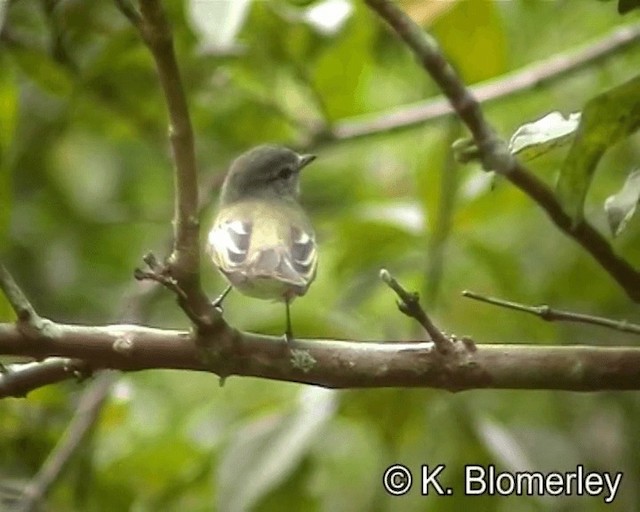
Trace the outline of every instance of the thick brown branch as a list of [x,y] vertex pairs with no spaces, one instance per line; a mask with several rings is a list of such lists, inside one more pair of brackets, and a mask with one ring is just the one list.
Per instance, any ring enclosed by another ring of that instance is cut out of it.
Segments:
[[429,73],[448,99],[458,116],[470,131],[480,152],[484,168],[495,171],[506,178],[538,204],[547,214],[559,229],[582,246],[618,284],[633,301],[640,302],[640,273],[627,262],[616,254],[607,240],[584,219],[575,226],[570,216],[565,213],[552,190],[542,181],[530,172],[509,153],[504,142],[498,139],[493,130],[485,120],[479,104],[446,60],[434,39],[417,25],[392,0],[365,0],[369,5],[388,23],[412,50],[424,68]]
[[[479,345],[472,350],[461,345],[454,357],[443,358],[432,343],[402,343],[356,342],[329,340],[296,340],[296,349],[291,351],[281,338],[269,337],[225,331],[215,341],[203,339],[196,344],[188,332],[163,330],[131,325],[116,325],[100,327],[55,324],[51,337],[35,340],[25,337],[14,325],[0,324],[0,354],[26,355],[38,358],[58,356],[82,359],[93,368],[111,368],[126,371],[165,368],[210,371],[221,376],[240,375],[311,384],[334,388],[391,387],[432,387],[458,391],[479,388],[555,389],[581,391],[640,389],[640,348],[573,346]],[[205,350],[201,346],[214,346],[216,350]]]

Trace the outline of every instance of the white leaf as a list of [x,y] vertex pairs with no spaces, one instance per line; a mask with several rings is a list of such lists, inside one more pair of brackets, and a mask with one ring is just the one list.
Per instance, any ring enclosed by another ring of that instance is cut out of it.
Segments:
[[520,126],[510,139],[508,148],[511,153],[519,156],[522,161],[529,161],[555,148],[560,147],[569,143],[578,127],[581,116],[580,112],[571,113],[567,119],[558,111],[551,113],[536,121]]
[[340,30],[351,14],[353,10],[352,4],[346,0],[325,0],[325,1],[312,6],[307,10],[304,16],[306,22],[316,29],[319,32],[325,35],[331,35],[336,34]]
[[234,44],[236,36],[242,27],[249,11],[251,0],[190,0],[188,4],[188,13],[192,26],[201,38],[201,50],[216,50],[228,48]]
[[629,174],[622,189],[617,193],[607,198],[605,202],[604,206],[611,231],[614,236],[618,236],[625,228],[628,222],[634,214],[640,198],[640,168]]

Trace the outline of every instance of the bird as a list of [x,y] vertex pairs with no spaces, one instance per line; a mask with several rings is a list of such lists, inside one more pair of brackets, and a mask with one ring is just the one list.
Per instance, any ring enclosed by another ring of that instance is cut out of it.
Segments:
[[300,154],[284,146],[267,144],[254,147],[233,161],[225,178],[220,193],[218,209],[207,237],[206,248],[213,263],[230,284],[214,302],[214,306],[222,308],[222,303],[232,288],[250,297],[284,302],[286,309],[286,322],[285,339],[290,346],[293,340],[290,305],[295,298],[305,294],[316,277],[318,254],[315,233],[310,220],[299,202],[300,188],[299,173],[317,157],[311,154]]

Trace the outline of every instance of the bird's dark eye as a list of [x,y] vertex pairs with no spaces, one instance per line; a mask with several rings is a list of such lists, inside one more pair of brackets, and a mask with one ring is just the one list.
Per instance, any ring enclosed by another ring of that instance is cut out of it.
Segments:
[[283,167],[278,173],[278,178],[283,179],[287,179],[291,177],[294,171],[289,167]]

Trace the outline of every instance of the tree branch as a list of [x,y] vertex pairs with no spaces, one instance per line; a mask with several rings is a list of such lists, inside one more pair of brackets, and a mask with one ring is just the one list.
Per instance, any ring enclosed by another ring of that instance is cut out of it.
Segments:
[[606,238],[585,220],[581,220],[576,224],[563,209],[552,190],[518,161],[508,150],[504,141],[500,140],[485,119],[479,104],[446,60],[435,39],[417,25],[392,0],[366,0],[367,4],[387,22],[414,53],[424,68],[429,73],[448,99],[457,115],[470,131],[479,150],[483,166],[486,170],[493,170],[504,177],[527,195],[541,207],[560,230],[582,246],[635,302],[640,302],[640,273],[626,261],[615,253]]
[[486,296],[470,291],[463,291],[462,296],[493,305],[532,314],[546,321],[565,321],[579,323],[584,323],[606,327],[612,329],[635,334],[640,334],[640,325],[634,324],[624,320],[618,321],[607,318],[572,312],[554,309],[547,305],[533,306],[529,306],[514,302]]
[[[184,90],[174,50],[171,29],[165,13],[159,0],[140,0],[140,9],[138,14],[125,0],[116,0],[116,5],[134,25],[153,56],[166,102],[169,116],[169,135],[175,167],[174,178],[175,190],[174,243],[172,252],[164,267],[150,270],[161,274],[157,282],[169,282],[174,279],[178,289],[184,291],[184,297],[178,294],[178,303],[197,326],[206,329],[222,320],[220,315],[212,306],[201,287],[199,267],[200,263],[197,168],[195,156],[193,131]],[[144,277],[143,273],[139,273],[139,277]]]
[[29,323],[35,325],[39,323],[40,318],[28,299],[11,275],[7,268],[0,262],[0,287],[16,315],[19,322]]
[[28,393],[38,388],[73,378],[87,375],[90,371],[86,363],[82,361],[68,359],[54,358],[42,362],[8,366],[7,370],[0,373],[0,397],[26,397]]
[[130,371],[165,368],[213,372],[223,378],[238,375],[318,385],[333,388],[410,387],[433,387],[455,391],[480,388],[550,389],[583,391],[640,389],[640,348],[574,346],[474,345],[471,350],[466,343],[454,342],[454,354],[445,358],[435,349],[433,343],[399,342],[393,343],[327,340],[296,340],[296,347],[292,352],[281,338],[229,331],[214,339],[194,339],[190,332],[157,329],[134,325],[114,325],[98,327],[56,324],[50,336],[35,340],[24,335],[14,325],[0,324],[0,354],[23,355],[38,358],[58,356],[84,360],[92,369],[108,368]]
[[424,327],[434,344],[437,350],[443,354],[447,354],[451,352],[453,344],[452,340],[446,337],[444,333],[439,330],[431,320],[419,303],[419,295],[415,292],[411,293],[405,290],[391,274],[385,269],[380,270],[380,277],[384,283],[388,285],[398,296],[400,300],[397,303],[399,310],[404,314],[414,319]]
[[[479,102],[483,103],[500,99],[513,94],[530,90],[563,77],[568,74],[595,63],[627,48],[632,48],[640,39],[640,24],[619,27],[601,38],[581,47],[564,52],[534,63],[515,71],[475,85],[469,88],[471,92]],[[365,115],[342,120],[334,124],[329,134],[321,134],[329,141],[333,140],[344,141],[384,132],[390,132],[413,127],[451,115],[454,111],[446,97],[440,97],[394,108],[385,112]]]

